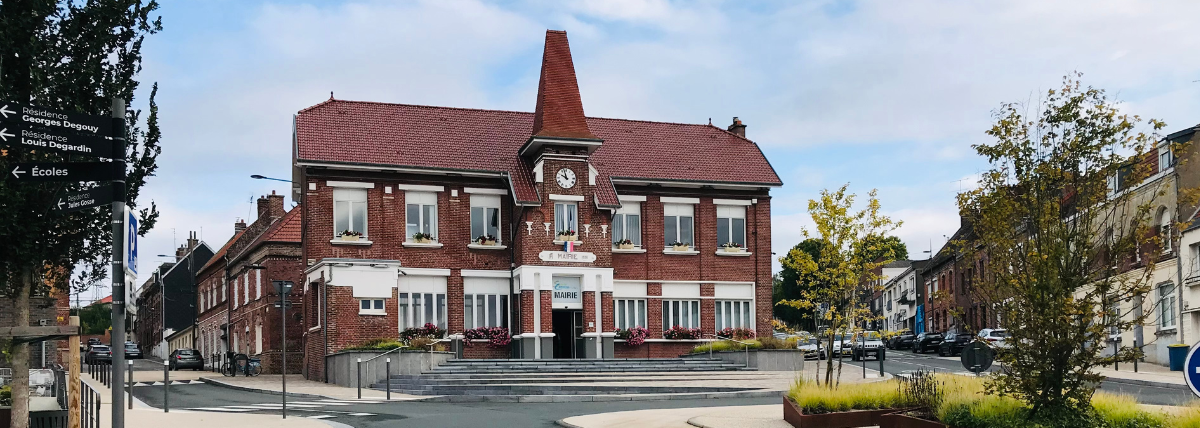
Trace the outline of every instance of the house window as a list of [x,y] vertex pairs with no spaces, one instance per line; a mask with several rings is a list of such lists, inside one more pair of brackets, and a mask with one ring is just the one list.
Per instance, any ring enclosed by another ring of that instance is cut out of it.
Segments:
[[742,300],[737,301],[723,300],[717,300],[715,306],[715,310],[716,330],[721,330],[725,328],[753,328],[750,301]]
[[1113,297],[1110,305],[1109,324],[1110,322],[1109,329],[1110,338],[1115,338],[1121,334],[1120,328],[1118,324],[1121,318],[1121,301],[1117,298]]
[[1171,167],[1172,163],[1172,157],[1171,152],[1169,146],[1159,149],[1159,172],[1165,171]]
[[694,245],[693,232],[694,206],[689,204],[664,204],[664,247],[671,247],[673,242],[679,242],[689,245]]
[[406,230],[406,236],[408,240],[415,241],[414,236],[419,233],[428,235],[432,241],[437,241],[437,194],[430,192],[406,192],[405,198],[407,207],[406,217],[407,221]]
[[262,270],[255,270],[256,275],[255,286],[255,296],[256,300],[262,297],[261,274]]
[[637,327],[647,327],[646,318],[647,304],[645,299],[617,299],[615,302],[615,312],[614,312],[616,328],[622,330]]
[[700,328],[699,300],[662,300],[663,308],[662,313],[664,330],[677,326],[685,328]]
[[340,236],[347,231],[360,233],[363,237],[367,237],[367,191],[363,189],[350,189],[338,188],[333,191],[334,205],[334,237]]
[[487,195],[471,194],[471,238],[473,241],[484,235],[489,235],[494,238],[499,244],[500,240],[499,223],[500,225],[500,196],[494,195]]
[[622,202],[622,207],[617,210],[612,222],[614,243],[628,239],[636,247],[641,247],[640,207],[640,203],[636,202]]
[[415,327],[421,327],[428,323],[443,329],[446,329],[446,293],[401,293],[398,299],[400,317],[399,318],[399,330]]
[[466,329],[485,327],[507,327],[508,313],[508,294],[464,294],[464,323]]
[[1172,251],[1171,222],[1171,212],[1165,207],[1160,207],[1158,215],[1158,221],[1161,234],[1160,235],[1162,242],[1163,253],[1167,253]]
[[578,217],[577,206],[575,203],[560,202],[555,202],[555,228],[556,234],[562,234],[565,230],[569,234],[576,234],[578,229],[577,224]]
[[1176,324],[1176,298],[1174,288],[1174,284],[1170,282],[1165,282],[1158,286],[1159,295],[1160,323],[1160,329],[1167,329],[1174,328]]
[[385,315],[386,313],[384,309],[384,299],[360,299],[360,308],[359,315]]
[[717,245],[733,243],[746,248],[746,207],[742,206],[717,206]]

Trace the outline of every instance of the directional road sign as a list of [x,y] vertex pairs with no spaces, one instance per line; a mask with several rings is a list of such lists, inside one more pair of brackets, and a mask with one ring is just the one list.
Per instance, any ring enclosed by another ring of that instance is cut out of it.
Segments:
[[56,203],[56,209],[61,212],[70,212],[107,205],[112,202],[112,190],[110,186],[103,186],[79,192],[67,193],[59,197]]
[[71,154],[77,154],[110,158],[113,157],[113,142],[105,137],[85,135],[67,132],[32,127],[28,125],[19,123],[0,124],[0,145],[12,147],[19,147],[34,150],[51,150]]
[[1184,362],[1184,375],[1187,385],[1196,396],[1200,397],[1200,353],[1196,352],[1200,349],[1200,341],[1191,347]]
[[39,163],[18,163],[10,164],[7,172],[8,177],[20,181],[36,182],[57,181],[105,181],[112,180],[116,174],[115,168],[117,164],[108,162],[60,163],[41,162]]
[[21,124],[42,127],[53,130],[68,130],[91,136],[110,136],[112,121],[110,117],[98,115],[91,115],[55,110],[47,108],[12,102],[0,101],[0,122],[10,124]]

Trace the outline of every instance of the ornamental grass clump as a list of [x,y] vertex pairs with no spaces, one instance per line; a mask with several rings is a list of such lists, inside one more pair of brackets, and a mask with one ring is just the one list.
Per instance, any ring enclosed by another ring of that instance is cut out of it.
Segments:
[[713,352],[744,351],[748,345],[750,350],[754,350],[763,348],[762,343],[758,340],[753,340],[742,341],[746,344],[725,340],[708,342],[697,346],[690,351],[692,354],[703,353],[707,353],[711,350]]
[[845,384],[835,387],[829,387],[808,379],[801,379],[796,382],[788,392],[788,397],[800,407],[805,414],[816,414],[862,410],[890,409],[903,407],[898,380],[892,380],[880,382]]
[[386,351],[405,347],[405,345],[398,340],[386,338],[378,338],[365,341],[357,345],[345,348],[344,350],[351,351]]

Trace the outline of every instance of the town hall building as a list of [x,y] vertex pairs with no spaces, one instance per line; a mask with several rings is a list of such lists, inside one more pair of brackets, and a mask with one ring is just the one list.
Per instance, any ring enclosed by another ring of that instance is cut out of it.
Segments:
[[[301,111],[294,117],[294,198],[302,211],[305,375],[320,379],[326,355],[375,339],[397,339],[403,330],[432,323],[454,339],[471,329],[501,326],[513,334],[510,346],[464,346],[463,358],[619,358],[676,357],[725,328],[745,328],[770,336],[772,278],[770,191],[783,183],[737,117],[727,129],[708,125],[586,117],[565,32],[547,31],[536,104],[533,113],[330,99]],[[618,337],[618,332],[638,327],[649,330],[649,339],[634,347]],[[700,330],[690,339],[664,338],[664,332],[674,327]]]

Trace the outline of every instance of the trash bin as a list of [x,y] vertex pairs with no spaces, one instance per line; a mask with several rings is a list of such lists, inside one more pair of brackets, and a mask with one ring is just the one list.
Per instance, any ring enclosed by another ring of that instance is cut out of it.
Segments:
[[1168,346],[1170,371],[1183,371],[1186,357],[1190,348],[1187,344],[1173,344]]

